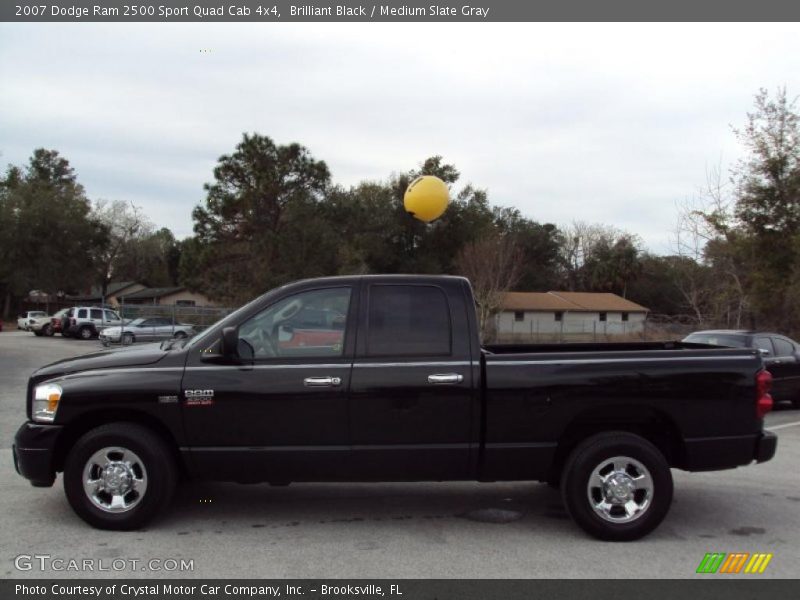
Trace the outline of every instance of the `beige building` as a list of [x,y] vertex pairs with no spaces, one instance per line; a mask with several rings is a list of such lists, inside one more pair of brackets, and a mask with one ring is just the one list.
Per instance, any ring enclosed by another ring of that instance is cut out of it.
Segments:
[[105,297],[100,286],[94,286],[88,293],[74,296],[68,296],[69,301],[77,304],[108,305],[115,306],[119,304],[119,297],[126,294],[130,294],[145,289],[145,286],[137,282],[129,281],[125,282],[110,282],[107,286]]
[[642,334],[649,309],[612,293],[550,292],[510,292],[504,295],[502,311],[494,318],[497,335],[533,339],[565,339],[582,337]]
[[118,297],[119,303],[127,305],[136,304],[171,306],[206,307],[216,306],[209,298],[202,294],[190,291],[183,287],[153,288],[143,288],[130,293],[123,294]]

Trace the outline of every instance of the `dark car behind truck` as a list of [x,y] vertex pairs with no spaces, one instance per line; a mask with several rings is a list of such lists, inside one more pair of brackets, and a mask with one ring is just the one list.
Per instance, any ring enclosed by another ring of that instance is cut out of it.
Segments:
[[[63,472],[66,495],[76,513],[93,526],[111,529],[139,528],[168,503],[179,476],[240,482],[353,481],[538,480],[560,485],[569,514],[588,532],[603,539],[624,540],[640,538],[657,526],[667,513],[672,497],[671,467],[693,471],[725,469],[770,460],[778,439],[763,429],[763,416],[771,409],[770,378],[757,351],[746,349],[690,349],[679,343],[588,344],[549,346],[480,346],[471,287],[466,279],[446,276],[352,276],[301,281],[266,293],[193,339],[104,352],[59,362],[36,371],[30,379],[27,397],[28,420],[17,433],[13,452],[18,470],[35,485],[52,486],[57,472]],[[306,333],[313,316],[314,335]]]
[[769,370],[773,378],[771,394],[775,402],[792,404],[794,408],[800,408],[800,344],[784,335],[768,332],[733,330],[711,330],[694,332],[682,340],[693,347],[725,347],[748,348],[758,350],[764,361],[765,368]]

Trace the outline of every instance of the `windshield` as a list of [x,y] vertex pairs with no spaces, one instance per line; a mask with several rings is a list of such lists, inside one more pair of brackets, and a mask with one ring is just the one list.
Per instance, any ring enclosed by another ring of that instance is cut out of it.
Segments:
[[690,335],[683,340],[684,342],[705,344],[728,347],[743,348],[748,347],[746,336],[741,335],[729,334],[704,333],[699,335],[699,333]]
[[127,323],[128,325],[137,326],[144,322],[145,319],[141,318],[137,318]]

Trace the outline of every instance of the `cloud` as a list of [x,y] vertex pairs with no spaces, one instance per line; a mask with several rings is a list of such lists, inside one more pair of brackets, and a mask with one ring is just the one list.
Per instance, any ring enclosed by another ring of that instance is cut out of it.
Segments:
[[78,24],[4,24],[0,25],[0,148],[4,162],[23,163],[35,147],[56,148],[71,161],[91,197],[134,200],[157,222],[184,236],[191,233],[191,208],[204,199],[202,184],[211,179],[216,158],[232,150],[243,132],[257,131],[283,143],[299,141],[328,163],[336,181],[347,185],[411,168],[431,154],[441,154],[460,169],[464,180],[488,189],[493,203],[516,206],[533,219],[564,224],[576,219],[603,222],[640,234],[652,251],[668,253],[676,203],[702,186],[708,165],[735,159],[741,152],[729,127],[743,122],[757,88],[795,84],[800,67],[800,43],[791,24],[136,24]]

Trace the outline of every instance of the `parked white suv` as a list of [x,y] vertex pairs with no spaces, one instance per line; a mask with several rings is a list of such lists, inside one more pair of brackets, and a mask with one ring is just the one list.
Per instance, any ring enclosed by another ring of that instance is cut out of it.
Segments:
[[119,315],[111,309],[98,307],[73,307],[67,314],[67,320],[66,327],[62,327],[62,335],[69,337],[75,337],[86,340],[98,337],[100,331],[106,327],[121,326],[123,322]]
[[27,331],[30,327],[30,320],[39,317],[45,317],[48,315],[43,311],[27,311],[19,315],[17,321],[17,326],[19,330],[23,330]]

